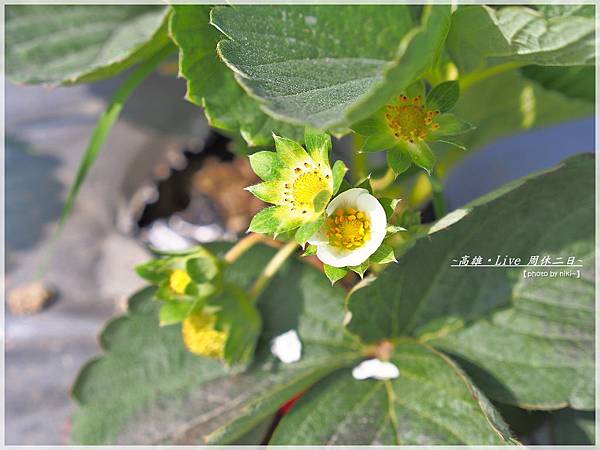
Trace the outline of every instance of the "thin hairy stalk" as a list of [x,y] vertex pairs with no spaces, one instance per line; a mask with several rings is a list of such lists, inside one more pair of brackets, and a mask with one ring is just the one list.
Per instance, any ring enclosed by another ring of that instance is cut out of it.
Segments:
[[265,268],[250,290],[249,295],[255,300],[261,294],[268,284],[269,282],[285,262],[294,252],[299,245],[293,241],[288,243],[279,250],[270,261]]
[[224,261],[230,264],[234,262],[247,251],[259,242],[266,240],[265,236],[256,233],[252,233],[239,241],[226,253],[224,257]]

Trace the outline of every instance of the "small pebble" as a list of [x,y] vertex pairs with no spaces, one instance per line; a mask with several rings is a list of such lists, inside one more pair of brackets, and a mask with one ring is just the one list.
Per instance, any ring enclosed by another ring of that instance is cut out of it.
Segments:
[[54,290],[40,282],[33,282],[13,289],[8,293],[7,300],[9,310],[16,315],[23,315],[34,314],[40,311],[48,304],[55,294]]

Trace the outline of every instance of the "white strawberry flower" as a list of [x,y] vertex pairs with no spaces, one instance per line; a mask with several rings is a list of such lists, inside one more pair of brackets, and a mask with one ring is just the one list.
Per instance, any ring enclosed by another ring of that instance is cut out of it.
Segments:
[[316,256],[325,264],[338,268],[358,266],[367,260],[381,245],[386,235],[387,220],[385,210],[379,201],[364,188],[352,188],[336,196],[328,205],[325,211],[327,217],[323,225],[308,242],[317,247]]

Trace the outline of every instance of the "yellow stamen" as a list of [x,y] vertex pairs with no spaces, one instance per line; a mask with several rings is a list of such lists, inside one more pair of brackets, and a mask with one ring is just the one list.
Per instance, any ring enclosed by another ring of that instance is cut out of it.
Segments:
[[343,249],[352,250],[362,246],[370,239],[370,222],[368,216],[362,211],[358,211],[353,208],[344,209],[339,207],[333,214],[335,218],[334,224],[328,219],[326,223],[326,234],[329,240],[329,244],[335,247]]
[[227,333],[215,329],[216,316],[202,313],[196,313],[187,317],[184,321],[182,327],[182,334],[184,343],[190,352],[198,355],[222,359],[224,354],[224,349],[227,338]]
[[190,277],[186,271],[181,269],[176,269],[171,273],[169,281],[169,287],[177,294],[182,295],[185,291],[186,288],[191,281]]

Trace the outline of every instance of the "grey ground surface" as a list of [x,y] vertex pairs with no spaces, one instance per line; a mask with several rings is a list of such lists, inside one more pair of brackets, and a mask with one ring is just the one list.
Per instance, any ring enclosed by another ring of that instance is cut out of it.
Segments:
[[[82,189],[72,216],[49,262],[47,275],[43,279],[56,287],[59,296],[46,310],[32,316],[16,316],[6,311],[5,345],[6,401],[6,444],[64,444],[68,442],[70,412],[74,407],[69,397],[69,389],[80,366],[91,357],[100,354],[97,337],[104,323],[122,308],[124,297],[142,284],[133,271],[134,265],[146,259],[147,253],[143,246],[117,229],[120,206],[140,184],[151,179],[152,167],[167,156],[166,150],[179,149],[189,140],[202,135],[206,129],[200,109],[182,100],[185,88],[183,82],[167,77],[153,76],[131,99]],[[93,85],[52,89],[6,84],[6,221],[6,292],[33,279],[49,248],[51,235],[55,227],[67,192],[96,121],[120,80],[114,80]]]
[[[45,280],[58,288],[58,299],[40,314],[16,317],[7,311],[5,335],[6,363],[6,444],[68,444],[69,418],[74,406],[69,397],[69,389],[81,364],[100,353],[97,336],[106,320],[121,311],[124,298],[142,284],[132,271],[135,264],[148,258],[147,252],[140,243],[122,232],[128,222],[122,206],[143,183],[151,182],[152,168],[190,140],[200,141],[207,129],[200,110],[182,99],[184,91],[183,83],[167,77],[155,76],[145,82],[128,104],[82,190],[73,213],[51,259]],[[51,235],[95,122],[106,105],[106,98],[117,88],[120,79],[87,86],[53,89],[6,84],[6,291],[31,281],[49,248]],[[447,190],[451,206],[456,207],[514,178],[556,164],[570,153],[593,150],[593,123],[591,119],[544,130],[536,130],[513,138],[501,140],[487,149],[473,154],[449,176]],[[494,172],[484,171],[484,167],[495,167]]]

